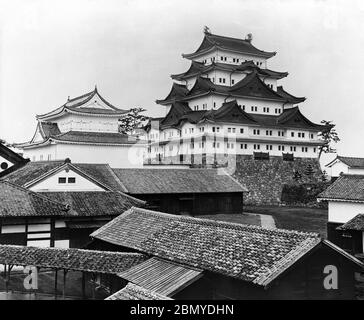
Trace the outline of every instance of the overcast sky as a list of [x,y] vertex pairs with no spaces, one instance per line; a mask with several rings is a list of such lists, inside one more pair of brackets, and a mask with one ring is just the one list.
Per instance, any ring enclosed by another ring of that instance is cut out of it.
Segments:
[[183,0],[135,0],[131,1],[93,0],[52,1],[48,0],[0,1],[0,137],[10,142],[30,141],[36,126],[35,115],[45,113],[63,104],[69,96],[73,97],[91,91],[97,83],[99,91],[108,101],[121,108],[139,106],[146,107],[150,116],[164,115],[164,107],[155,104],[155,100],[167,96],[171,86],[170,74],[184,72],[188,67],[190,62],[182,58],[180,54],[193,52],[203,39],[203,26],[208,25],[213,33],[242,38],[249,32],[253,34],[253,44],[261,50],[277,51],[277,55],[269,60],[268,67],[278,71],[288,71],[290,76],[280,81],[286,90],[297,96],[304,96],[308,99],[301,106],[302,113],[315,122],[325,119],[334,121],[342,141],[336,146],[340,154],[364,156],[364,144],[362,134],[364,126],[364,109],[362,101],[364,85],[364,4],[362,0],[324,1],[298,0],[294,1],[264,0],[245,1],[225,0]]

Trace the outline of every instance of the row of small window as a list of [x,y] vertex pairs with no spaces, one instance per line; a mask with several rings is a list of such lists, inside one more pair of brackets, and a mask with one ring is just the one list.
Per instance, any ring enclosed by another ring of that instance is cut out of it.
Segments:
[[[260,135],[260,129],[253,129],[253,135]],[[266,135],[268,136],[272,136],[273,134],[273,130],[266,130]],[[278,131],[278,136],[283,137],[284,137],[284,131]]]
[[[286,151],[286,147],[283,145],[278,145],[277,149],[282,152]],[[229,143],[228,141],[227,145],[227,149],[232,149],[236,148],[234,143]],[[213,148],[220,148],[220,142],[213,142],[212,145]],[[240,149],[248,149],[248,145],[249,144],[244,143],[240,144]],[[254,144],[253,147],[254,150],[261,150],[261,145],[259,144]],[[290,152],[295,152],[297,151],[297,147],[295,146],[290,146],[289,148]],[[273,149],[273,145],[266,145],[266,150],[268,151],[272,151]],[[301,147],[301,151],[304,153],[308,153],[308,147]],[[199,142],[198,146],[199,146],[200,149],[205,147],[205,142]],[[66,178],[59,178],[59,183],[66,183]],[[75,178],[68,178],[68,183],[75,183]],[[195,145],[194,143],[190,143],[190,149],[194,149]],[[173,151],[173,145],[169,145],[169,151]],[[316,153],[316,148],[314,147],[312,152]],[[156,153],[158,150],[155,149]]]
[[[298,138],[305,138],[305,133],[303,132],[298,132],[297,134]],[[310,133],[310,139],[314,139],[314,134],[312,133]],[[295,132],[291,132],[291,137],[295,137]]]
[[151,139],[155,139],[153,138],[158,139],[159,135],[160,134],[156,133],[154,134],[150,134],[149,137]]
[[[232,58],[232,62],[235,63],[240,63],[240,59],[238,58]],[[225,56],[220,56],[220,61],[227,61],[227,57]],[[262,66],[263,64],[263,62],[257,61],[253,62],[258,66]],[[212,62],[214,62],[215,61],[215,57],[211,57],[210,60]],[[207,63],[207,59],[205,59],[202,61],[205,65]],[[245,60],[246,63],[249,60]]]
[[[270,107],[263,107],[263,113],[269,113],[270,111]],[[251,111],[254,112],[258,112],[258,106],[251,106]],[[280,114],[282,112],[281,108],[275,108],[275,114]],[[242,106],[243,111],[245,111],[245,105]]]
[[76,178],[74,177],[67,177],[69,178],[63,177],[59,177],[58,179],[58,183],[61,184],[65,184],[67,183],[72,184],[76,183]]
[[[195,105],[194,107],[194,111],[198,111],[199,109],[199,105]],[[204,103],[203,106],[203,110],[207,110],[207,103]]]
[[[50,161],[51,159],[51,154],[48,154],[47,156],[47,160]],[[42,156],[41,154],[39,160],[42,161],[44,160],[43,154]],[[36,161],[36,156],[33,156],[32,159],[32,161]]]
[[[284,145],[278,145],[278,151],[283,151],[283,153],[286,149]],[[261,147],[260,144],[254,144],[253,147],[254,150],[260,150]],[[273,149],[273,145],[266,145],[266,150],[268,151],[272,151]],[[297,150],[296,146],[290,146],[290,149],[288,149],[292,152],[296,152]],[[309,152],[308,151],[308,147],[301,147],[301,151],[305,153]],[[247,149],[247,144],[241,144],[241,149]],[[313,152],[316,153],[316,148],[313,148]]]

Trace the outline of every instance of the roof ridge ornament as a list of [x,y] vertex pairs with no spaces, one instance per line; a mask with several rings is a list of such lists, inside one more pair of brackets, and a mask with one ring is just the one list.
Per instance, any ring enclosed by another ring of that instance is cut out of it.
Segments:
[[252,42],[253,38],[253,37],[252,33],[248,33],[245,38],[245,42],[246,41],[250,43]]
[[210,28],[209,27],[205,25],[203,30],[204,34],[211,34]]

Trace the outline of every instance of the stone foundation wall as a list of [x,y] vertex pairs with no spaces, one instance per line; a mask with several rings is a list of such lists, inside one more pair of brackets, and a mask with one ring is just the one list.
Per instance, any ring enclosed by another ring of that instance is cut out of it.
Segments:
[[[294,176],[295,171],[298,171],[301,175],[300,183],[314,183],[320,181],[322,173],[318,159],[308,158],[295,158],[294,161],[283,161],[281,157],[272,157],[268,160],[255,160],[250,156],[238,156],[236,158],[236,168],[233,176],[239,180],[249,191],[245,199],[245,204],[256,205],[276,205],[281,203],[281,197],[283,185],[295,183]],[[310,164],[314,172],[311,176],[307,176],[305,172]]]

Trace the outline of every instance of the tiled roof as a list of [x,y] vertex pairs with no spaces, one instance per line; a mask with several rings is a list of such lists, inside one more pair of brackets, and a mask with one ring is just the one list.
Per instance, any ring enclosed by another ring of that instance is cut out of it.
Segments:
[[277,93],[284,98],[289,102],[294,104],[299,103],[300,103],[306,100],[306,98],[304,97],[296,97],[285,91],[282,86],[278,86],[277,89]]
[[125,134],[108,132],[94,132],[74,131],[70,131],[56,136],[52,136],[51,139],[55,141],[69,143],[80,143],[103,144],[133,144],[143,142],[133,137]]
[[317,234],[277,229],[269,229],[253,226],[208,220],[182,216],[178,216],[137,208],[132,208],[91,234],[91,237],[123,247],[131,248],[157,257],[220,274],[265,286],[283,272],[294,262],[322,241]]
[[114,252],[77,249],[72,248],[68,249],[60,248],[42,248],[25,246],[5,245],[0,245],[0,263],[4,264],[22,266],[34,266],[48,268],[55,268],[72,270],[112,274],[117,274],[126,270],[142,262],[147,258],[143,255],[138,253],[130,253]]
[[[173,115],[173,119],[164,118],[169,125],[174,126],[180,126],[183,122],[197,123],[206,120],[217,122],[223,122],[249,124],[253,124],[270,127],[285,128],[289,127],[315,130],[318,131],[322,130],[324,126],[312,122],[303,115],[297,107],[286,109],[279,116],[247,113],[240,108],[235,100],[221,104],[223,105],[220,108],[215,110],[210,110],[188,111],[178,117],[178,112],[170,111]],[[162,119],[161,124],[164,123]]]
[[209,33],[205,33],[204,39],[198,49],[194,53],[188,54],[183,54],[183,57],[191,59],[197,55],[197,54],[205,52],[214,47],[224,49],[230,51],[248,54],[269,58],[275,55],[275,52],[266,52],[258,49],[252,45],[250,41],[241,39],[217,35]]
[[178,100],[184,97],[188,94],[188,90],[186,86],[181,84],[173,83],[170,91],[166,98],[160,100],[156,100],[156,103],[159,104],[165,104],[170,103],[174,101]]
[[172,299],[167,297],[159,294],[150,290],[146,289],[132,283],[128,283],[124,288],[105,299],[106,300],[174,300]]
[[200,62],[194,61],[192,59],[190,68],[186,72],[179,74],[171,75],[172,79],[175,79],[180,81],[204,74],[215,69],[220,70],[225,70],[231,72],[245,72],[249,71],[256,70],[260,76],[268,76],[273,78],[280,79],[287,76],[289,74],[286,72],[277,72],[272,70],[259,68],[253,61],[246,61],[238,65],[234,64],[231,64],[215,62],[206,65]]
[[100,216],[117,216],[134,206],[143,207],[145,202],[120,192],[112,192],[108,191],[102,192],[87,192],[83,191],[77,192],[73,191],[71,192],[42,192],[41,194],[52,200],[62,203],[70,205],[70,207],[79,217]]
[[337,155],[337,157],[326,166],[330,166],[334,161],[338,159],[339,160],[350,167],[355,168],[364,168],[364,158],[354,157],[348,157]]
[[[83,113],[101,114],[118,115],[125,113],[129,111],[117,108],[103,98],[99,93],[96,86],[94,90],[83,95],[70,99],[68,99],[66,103],[59,107],[45,114],[37,115],[37,119],[44,119],[50,116],[61,114],[67,110],[72,112]],[[96,96],[104,103],[109,107],[109,109],[95,108],[81,107],[89,101]]]
[[227,172],[222,169],[197,169],[193,168],[183,169],[142,169],[127,168],[123,169],[113,169],[118,178],[126,188],[130,194],[141,194],[196,193],[214,193],[237,192],[245,192],[248,190],[241,185],[238,181],[231,177]]
[[44,140],[52,136],[61,134],[61,131],[60,131],[57,123],[45,122],[39,122],[40,128],[41,126],[41,132]]
[[254,114],[250,114],[251,117],[261,125],[265,126],[274,127],[280,127],[284,128],[285,127],[304,128],[318,130],[322,130],[325,126],[318,124],[312,122],[301,113],[299,107],[295,107],[293,108],[286,109],[278,116],[268,115]]
[[259,98],[263,98],[277,100],[283,100],[281,101],[287,100],[272,89],[261,80],[256,69],[252,72],[243,79],[234,85],[229,89],[229,93],[233,95],[247,96],[252,97]]
[[37,193],[31,191],[19,186],[6,181],[0,180],[0,217],[20,217],[43,216],[67,216],[71,214],[71,212],[67,212],[66,207],[64,204],[53,201]]
[[[41,161],[39,162],[30,162],[26,165],[18,170],[14,173],[7,175],[3,179],[22,186],[26,186],[32,184],[36,180],[49,173],[61,167],[65,164],[65,161]],[[70,168],[74,167],[97,181],[113,190],[122,192],[126,190],[120,182],[108,164],[75,163],[71,163],[69,166]]]
[[231,101],[223,103],[219,109],[215,110],[210,110],[205,114],[201,120],[202,121],[205,119],[210,121],[219,122],[237,123],[246,124],[258,124],[256,120],[249,114],[242,110],[240,106],[238,105],[236,100]]
[[144,288],[165,296],[172,296],[182,289],[185,288],[194,282],[202,276],[202,270],[187,267],[187,266],[164,260],[154,257],[153,257],[119,274],[120,277]]
[[319,194],[318,198],[330,200],[337,200],[359,202],[364,202],[364,175],[357,175],[343,174],[332,184],[323,192]]
[[189,108],[188,103],[178,102],[174,102],[171,107],[167,115],[163,119],[160,123],[162,127],[166,127],[176,125],[178,122],[181,116],[188,113],[192,111],[190,107]]
[[338,230],[351,230],[364,231],[364,214],[359,214],[344,224],[336,228]]

